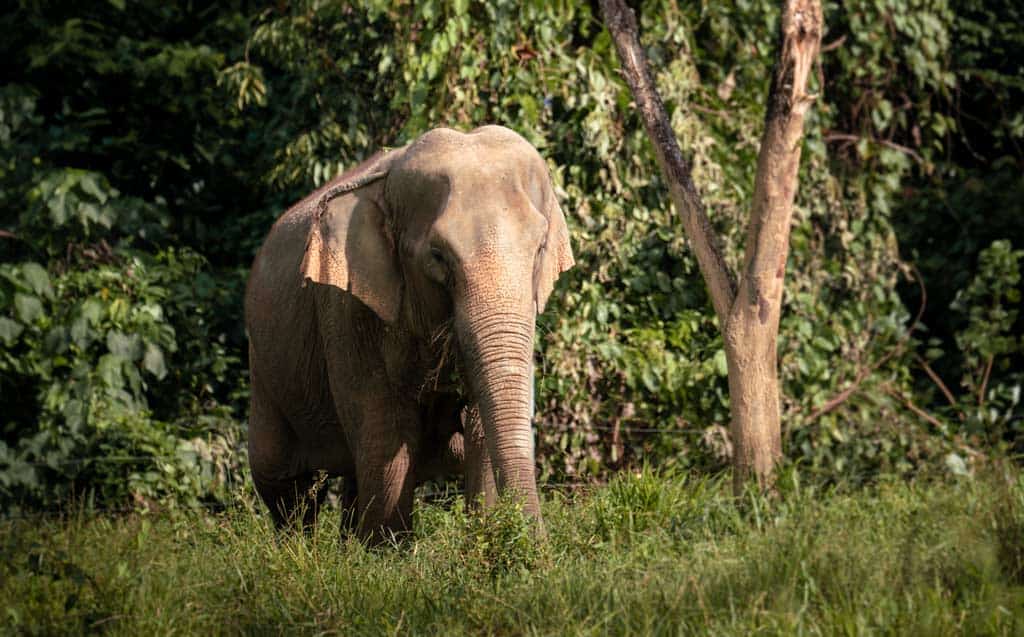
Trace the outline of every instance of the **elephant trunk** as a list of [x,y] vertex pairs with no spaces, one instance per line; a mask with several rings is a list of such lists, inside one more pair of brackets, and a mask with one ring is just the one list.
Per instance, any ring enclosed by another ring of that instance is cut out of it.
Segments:
[[533,407],[533,353],[534,319],[532,312],[486,312],[466,317],[463,344],[470,385],[477,401],[488,449],[495,474],[495,483],[502,494],[513,490],[523,500],[524,510],[535,519],[540,520],[540,510],[534,471],[534,444],[532,427]]

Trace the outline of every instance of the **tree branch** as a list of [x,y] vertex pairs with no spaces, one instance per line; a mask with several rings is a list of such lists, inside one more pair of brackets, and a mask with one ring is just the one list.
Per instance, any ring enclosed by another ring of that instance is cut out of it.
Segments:
[[683,156],[661,99],[658,93],[643,50],[640,45],[635,17],[623,0],[600,0],[605,23],[616,45],[624,77],[632,92],[645,127],[653,145],[659,166],[668,183],[671,197],[696,256],[721,327],[725,327],[735,296],[735,276],[724,260],[719,237],[712,227],[701,198],[692,180],[690,166]]
[[821,53],[826,53],[836,49],[840,47],[846,42],[847,37],[845,34],[828,44],[824,45],[821,49]]
[[863,381],[903,350],[904,341],[900,343],[870,366],[860,370],[851,385],[811,412],[807,417],[807,421],[810,422],[836,409],[858,391]]
[[915,404],[908,398],[894,388],[887,384],[883,384],[882,389],[889,395],[903,403],[905,407],[921,418],[934,426],[939,432],[945,432],[946,428],[944,424],[936,418]]
[[989,355],[981,383],[978,392],[977,398],[979,407],[984,407],[986,387],[989,381],[994,361],[994,355]]
[[[956,399],[946,384],[942,380],[925,359],[919,355],[915,355],[915,359],[921,366],[932,381],[933,381],[943,394],[950,406],[958,410],[958,404]],[[965,419],[962,413],[960,415],[961,420]]]
[[759,154],[750,222],[747,233],[744,267],[730,323],[741,313],[756,318],[760,325],[777,324],[780,312],[783,281],[788,252],[793,203],[796,194],[805,113],[816,97],[806,93],[807,81],[820,47],[822,24],[821,6],[817,0],[785,0],[781,17],[780,44],[769,92],[764,131]]
[[862,138],[870,142],[885,146],[892,149],[910,156],[918,163],[924,163],[924,158],[914,150],[906,146],[887,140],[864,137],[847,133],[835,132],[826,132],[823,139],[827,142],[838,141],[844,141],[854,143],[859,142]]

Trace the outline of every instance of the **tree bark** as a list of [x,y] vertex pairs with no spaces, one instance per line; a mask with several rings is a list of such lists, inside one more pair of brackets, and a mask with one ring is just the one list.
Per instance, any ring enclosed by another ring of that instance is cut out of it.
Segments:
[[616,45],[624,76],[634,96],[686,235],[692,243],[722,331],[728,365],[735,490],[739,491],[753,475],[763,489],[771,486],[774,468],[781,456],[781,436],[776,344],[794,198],[796,193],[804,115],[814,99],[805,92],[808,76],[819,51],[822,28],[820,0],[783,0],[778,50],[771,82],[746,243],[744,265],[739,284],[723,259],[718,235],[713,231],[651,75],[639,40],[635,17],[622,0],[600,0],[606,23]]

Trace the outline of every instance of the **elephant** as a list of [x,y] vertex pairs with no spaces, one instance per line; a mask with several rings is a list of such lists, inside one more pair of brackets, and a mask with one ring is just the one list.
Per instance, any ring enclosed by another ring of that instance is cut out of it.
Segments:
[[251,387],[248,451],[255,487],[278,527],[294,524],[300,510],[304,527],[313,526],[324,492],[313,487],[318,475],[343,476],[344,527],[369,543],[409,532],[415,486],[434,476],[464,471],[468,500],[488,506],[502,493],[512,493],[541,528],[532,430],[534,325],[561,273],[575,265],[565,218],[558,203],[545,162],[531,144],[509,128],[490,125],[465,133],[446,128],[433,129],[402,148],[381,152],[312,193],[278,218],[256,255],[248,281],[245,304]]

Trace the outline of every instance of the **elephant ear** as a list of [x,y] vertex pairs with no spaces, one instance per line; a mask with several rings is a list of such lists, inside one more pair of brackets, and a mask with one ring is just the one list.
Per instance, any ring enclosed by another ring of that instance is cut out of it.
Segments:
[[569,240],[569,233],[564,215],[550,186],[545,189],[545,215],[548,220],[548,228],[544,246],[539,257],[535,272],[535,300],[538,314],[542,312],[556,282],[560,274],[569,269],[575,264]]
[[391,151],[383,155],[379,154],[330,185],[317,200],[301,270],[304,286],[307,281],[337,287],[350,293],[371,309],[385,322],[393,323],[397,316],[401,300],[402,282],[383,198],[384,178],[402,151]]

